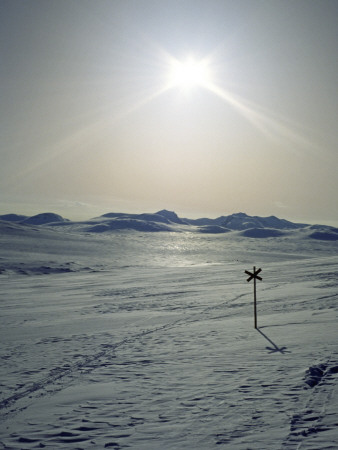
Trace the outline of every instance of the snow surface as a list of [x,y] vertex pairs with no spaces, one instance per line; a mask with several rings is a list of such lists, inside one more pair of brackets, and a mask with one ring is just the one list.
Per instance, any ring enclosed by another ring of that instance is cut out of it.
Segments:
[[[89,233],[79,232],[76,223],[58,227],[24,225],[0,221],[1,349],[0,447],[6,449],[50,448],[55,449],[222,449],[336,449],[338,440],[337,382],[338,362],[337,345],[338,241],[310,238],[310,233],[322,233],[321,227],[280,233],[257,231],[214,234],[179,232],[145,233],[139,232]],[[245,272],[254,266],[262,268],[263,282],[257,282],[258,314],[258,331],[253,326],[253,282],[247,283]]]

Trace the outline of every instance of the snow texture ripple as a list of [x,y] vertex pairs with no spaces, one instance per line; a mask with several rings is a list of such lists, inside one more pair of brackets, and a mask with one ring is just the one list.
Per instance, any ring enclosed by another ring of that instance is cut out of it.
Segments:
[[[337,331],[338,242],[279,235],[260,239],[224,234],[155,233],[119,233],[102,236],[56,229],[17,228],[1,233],[1,272],[0,327],[1,347],[0,447],[6,449],[50,448],[55,449],[207,449],[334,449],[338,440],[337,381],[338,374]],[[258,313],[258,330],[253,327],[253,285],[246,282],[245,271],[255,266],[263,268],[263,281],[257,283]]]

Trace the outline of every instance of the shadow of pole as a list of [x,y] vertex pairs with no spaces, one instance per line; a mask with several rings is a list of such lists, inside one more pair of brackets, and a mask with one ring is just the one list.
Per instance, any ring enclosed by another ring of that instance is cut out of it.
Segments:
[[257,327],[256,330],[273,346],[271,347],[266,347],[270,352],[271,353],[279,352],[282,354],[289,353],[289,352],[285,346],[283,347],[279,347],[268,337]]

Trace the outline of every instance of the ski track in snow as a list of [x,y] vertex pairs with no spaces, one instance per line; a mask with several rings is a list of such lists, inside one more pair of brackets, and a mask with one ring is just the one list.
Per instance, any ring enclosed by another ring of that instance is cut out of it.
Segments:
[[[0,401],[0,410],[5,409],[5,415],[11,414],[12,411],[16,412],[17,406],[15,406],[18,401],[28,397],[31,398],[33,394],[37,396],[42,396],[51,393],[46,391],[49,385],[62,381],[61,386],[56,387],[56,390],[62,389],[67,382],[62,379],[74,378],[77,372],[82,373],[88,373],[97,368],[101,359],[115,358],[115,350],[124,345],[133,344],[146,335],[164,331],[179,326],[183,326],[193,322],[197,322],[208,312],[223,306],[225,304],[219,304],[215,306],[206,308],[203,312],[193,314],[189,319],[179,319],[161,326],[146,330],[126,338],[113,344],[100,344],[104,349],[98,353],[85,357],[73,364],[67,364],[63,367],[60,367],[50,370],[48,375],[40,380],[22,387],[12,395]],[[231,301],[234,302],[247,294],[240,294]],[[60,339],[55,338],[54,343]],[[11,412],[11,409],[13,405],[15,405]]]
[[[220,238],[198,237],[198,250],[189,236],[182,251],[181,237],[154,238],[162,247],[149,249],[143,260],[134,249],[145,249],[143,237],[117,244],[131,253],[129,259],[124,255],[117,266],[104,264],[94,253],[95,265],[84,259],[71,264],[72,270],[58,271],[57,267],[67,267],[67,255],[52,259],[40,253],[38,265],[29,260],[17,263],[12,253],[9,265],[2,257],[2,267],[12,267],[3,273],[1,311],[3,325],[0,411],[2,422],[0,426],[0,444],[4,449],[59,448],[205,449],[218,448],[270,450],[276,449],[336,449],[338,421],[336,391],[338,359],[336,341],[338,259],[318,243],[311,243],[318,251],[314,258],[313,247],[297,255],[297,244],[284,253],[282,244],[274,262],[269,251],[269,244],[275,252],[277,244],[260,243],[260,250],[231,242],[232,258],[222,259],[218,253]],[[253,329],[252,306],[252,284],[245,281],[244,269],[251,269],[245,258],[254,253],[260,254],[254,264],[263,266],[263,282],[258,284],[259,331]],[[33,267],[55,267],[56,270],[34,272]],[[170,254],[162,252],[163,244]]]

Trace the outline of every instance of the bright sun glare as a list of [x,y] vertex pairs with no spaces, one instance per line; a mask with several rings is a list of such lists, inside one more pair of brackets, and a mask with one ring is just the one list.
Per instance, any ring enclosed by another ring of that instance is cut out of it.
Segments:
[[211,64],[212,58],[208,56],[201,59],[197,59],[192,56],[180,61],[161,48],[163,74],[162,81],[165,81],[164,85],[156,91],[142,99],[130,108],[129,112],[134,111],[150,101],[171,89],[177,88],[183,91],[188,91],[195,87],[200,87],[208,91],[216,96],[232,107],[240,114],[248,120],[253,126],[270,139],[287,139],[294,143],[309,148],[317,148],[313,143],[293,129],[285,119],[275,117],[273,113],[262,110],[261,106],[250,103],[237,95],[215,83],[215,65]]
[[178,87],[187,90],[197,86],[201,86],[206,85],[210,82],[210,72],[208,66],[205,61],[198,61],[191,57],[186,60],[182,62],[177,60],[173,61],[171,65],[171,69],[169,77],[169,83],[171,87]]

